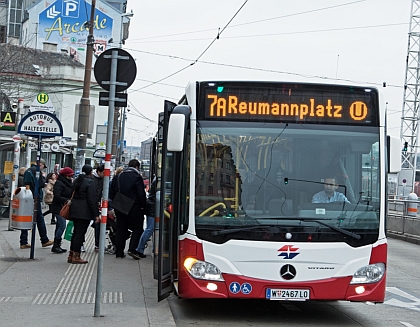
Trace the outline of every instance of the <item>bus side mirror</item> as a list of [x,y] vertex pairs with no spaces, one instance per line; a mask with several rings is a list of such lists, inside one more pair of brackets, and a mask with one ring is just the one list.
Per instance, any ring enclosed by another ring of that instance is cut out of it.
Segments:
[[185,131],[185,116],[182,114],[176,114],[172,113],[169,119],[169,122],[167,138],[167,150],[173,152],[179,152],[183,150],[184,137]]
[[399,173],[401,170],[401,141],[399,138],[391,136],[387,136],[387,149],[388,173]]
[[169,118],[169,121],[167,133],[167,150],[173,152],[180,152],[183,150],[184,140],[186,133],[187,123],[190,117],[191,109],[188,105],[178,105],[173,109],[172,113]]

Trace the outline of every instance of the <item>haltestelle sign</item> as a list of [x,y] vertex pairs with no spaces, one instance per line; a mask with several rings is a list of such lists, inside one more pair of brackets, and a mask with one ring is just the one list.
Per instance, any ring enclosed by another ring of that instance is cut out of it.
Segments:
[[61,123],[57,118],[57,117],[48,112],[41,111],[38,111],[27,114],[22,120],[19,125],[18,129],[18,133],[21,134],[33,136],[49,137],[58,136],[63,136],[63,129]]

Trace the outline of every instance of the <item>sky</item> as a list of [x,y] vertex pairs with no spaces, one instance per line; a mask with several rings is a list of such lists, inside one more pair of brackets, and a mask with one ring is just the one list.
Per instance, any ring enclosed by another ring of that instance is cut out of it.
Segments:
[[194,0],[128,0],[128,11],[132,10],[134,14],[130,24],[130,35],[123,48],[133,56],[137,65],[137,78],[128,91],[128,98],[130,105],[125,132],[127,144],[136,146],[156,134],[158,113],[162,111],[165,99],[176,102],[181,98],[189,81],[200,80],[244,80],[352,84],[376,86],[380,89],[387,104],[388,134],[400,137],[401,121],[411,7],[411,0],[216,0],[209,1]]

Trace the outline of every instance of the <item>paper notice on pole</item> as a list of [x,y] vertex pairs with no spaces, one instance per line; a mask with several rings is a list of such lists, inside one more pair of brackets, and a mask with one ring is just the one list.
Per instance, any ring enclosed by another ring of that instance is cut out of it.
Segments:
[[4,173],[5,175],[12,174],[13,172],[13,161],[5,161],[4,164]]

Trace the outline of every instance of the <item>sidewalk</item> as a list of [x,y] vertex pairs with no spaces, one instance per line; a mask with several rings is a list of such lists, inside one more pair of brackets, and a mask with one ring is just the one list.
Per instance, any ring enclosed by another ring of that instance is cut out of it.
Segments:
[[[123,259],[116,259],[114,255],[105,254],[103,274],[102,296],[100,310],[101,317],[93,317],[96,285],[97,265],[97,254],[93,252],[94,244],[93,229],[89,227],[85,244],[86,252],[81,256],[90,262],[84,265],[67,264],[67,254],[53,254],[50,247],[42,248],[37,231],[36,234],[34,260],[29,260],[30,249],[20,249],[19,244],[20,231],[8,231],[8,219],[1,219],[0,224],[0,325],[5,327],[18,326],[95,326],[176,326],[167,300],[157,303],[157,282],[153,278],[151,248],[146,248],[147,259],[135,260],[128,256]],[[50,225],[50,216],[47,216],[46,221],[49,239],[53,239],[55,225]],[[69,249],[69,242],[63,239],[63,248]]]

